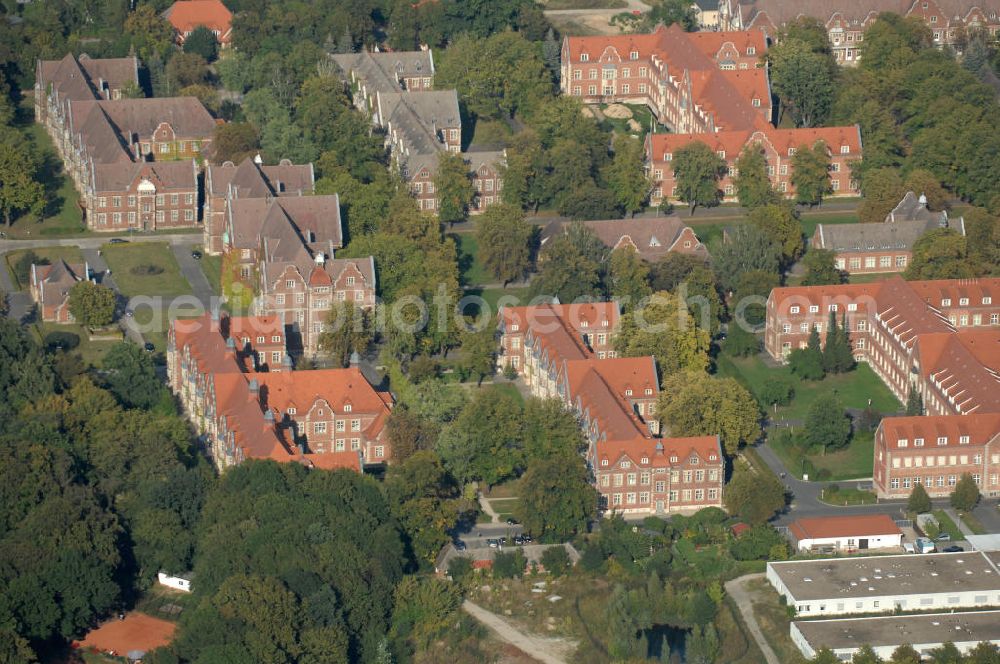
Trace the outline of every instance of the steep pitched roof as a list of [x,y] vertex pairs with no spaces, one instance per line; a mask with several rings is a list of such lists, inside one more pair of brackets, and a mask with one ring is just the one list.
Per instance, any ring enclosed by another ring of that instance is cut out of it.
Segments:
[[404,143],[408,152],[415,154],[431,154],[445,148],[437,134],[438,130],[445,127],[460,127],[461,123],[457,94],[455,90],[446,91],[400,92],[378,92],[376,105],[381,124],[397,134]]
[[668,468],[687,460],[694,454],[701,460],[718,461],[721,453],[719,436],[699,436],[697,437],[662,438],[636,438],[620,441],[613,440],[599,441],[596,445],[595,462],[601,466],[605,465],[605,461],[613,465],[625,457],[639,468]]
[[[927,449],[932,449],[942,446],[955,448],[968,445],[975,446],[983,446],[1000,435],[1000,413],[958,415],[932,415],[901,417],[887,417],[882,420],[880,426],[886,444],[892,449],[904,449],[900,441],[905,441],[905,447],[911,450],[914,446],[914,440],[922,438]],[[963,437],[968,437],[967,442],[963,442]]]
[[890,223],[826,224],[818,224],[814,237],[815,247],[837,251],[871,251],[895,249],[900,250],[909,250],[924,233],[937,227],[936,222],[929,220],[915,220]]
[[808,539],[857,538],[885,535],[901,535],[902,532],[890,516],[883,514],[873,515],[842,516],[807,518],[798,519],[789,525],[789,531],[797,541]]
[[93,171],[94,175],[94,188],[98,191],[126,191],[134,183],[140,180],[147,180],[155,186],[157,192],[170,191],[197,191],[197,166],[193,159],[188,161],[156,162],[127,162],[95,164]]
[[[652,218],[636,218],[617,220],[598,220],[578,222],[594,232],[604,245],[611,249],[626,246],[634,248],[641,257],[650,262],[656,262],[673,250],[682,233],[689,228],[676,215]],[[556,235],[566,232],[573,222],[553,221],[543,227],[541,240],[542,246]],[[708,252],[704,245],[699,242],[692,252],[707,259]]]
[[402,91],[401,79],[418,77],[431,77],[434,73],[433,53],[430,49],[420,51],[375,52],[363,51],[358,53],[336,54],[329,56],[347,75],[353,72],[375,91]]
[[[270,229],[278,229],[283,225],[290,225],[294,232],[307,243],[332,255],[332,249],[343,247],[343,234],[338,195],[330,195],[281,197],[272,199],[256,198],[235,199],[229,207],[233,234],[232,243],[237,248],[257,248],[262,233],[266,225]],[[281,237],[288,237],[287,231],[281,231]]]
[[207,195],[225,195],[231,186],[232,196],[245,198],[290,195],[300,195],[314,192],[314,172],[311,164],[295,165],[284,159],[277,165],[265,165],[257,163],[255,159],[248,157],[237,165],[227,161],[221,165],[210,165],[207,170],[206,181]]
[[186,34],[203,25],[216,33],[220,43],[228,43],[230,35],[233,13],[219,0],[178,0],[162,14],[180,34]]

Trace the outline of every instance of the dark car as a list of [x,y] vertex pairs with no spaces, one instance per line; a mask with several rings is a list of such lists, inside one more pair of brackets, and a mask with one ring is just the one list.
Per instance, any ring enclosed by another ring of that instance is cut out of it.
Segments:
[[112,238],[109,240],[109,244],[119,244],[128,243],[128,240],[121,238]]
[[465,551],[466,549],[466,544],[460,540],[456,540],[454,543],[454,548],[458,551]]
[[510,518],[509,517],[506,521],[507,525],[517,525],[517,523],[514,519]]
[[144,345],[144,350],[148,352],[153,352],[155,351],[155,347],[153,343],[149,342],[145,342]]
[[202,252],[197,250],[193,250],[191,254],[192,258],[196,260],[200,260],[202,257]]
[[951,545],[940,550],[946,553],[963,552],[964,548],[960,546],[955,545]]

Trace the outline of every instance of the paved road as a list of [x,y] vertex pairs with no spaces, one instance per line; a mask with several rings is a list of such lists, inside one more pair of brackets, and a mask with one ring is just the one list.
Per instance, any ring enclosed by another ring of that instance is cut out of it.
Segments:
[[759,573],[747,575],[731,580],[725,584],[726,593],[731,597],[736,604],[750,633],[768,664],[783,664],[768,644],[756,619],[749,593],[745,590],[745,584],[752,580],[764,578],[764,574]]
[[601,9],[577,9],[547,10],[543,11],[545,15],[551,17],[592,16],[606,16],[609,20],[613,16],[623,12],[635,12],[633,11],[645,12],[650,10],[650,6],[639,0],[628,0],[627,6],[623,8]]
[[462,608],[470,615],[483,624],[504,641],[515,646],[533,658],[545,664],[568,664],[561,651],[565,649],[565,643],[528,634],[515,627],[499,616],[465,599]]
[[522,533],[523,529],[522,525],[510,525],[499,523],[495,524],[476,524],[470,532],[462,534],[458,539],[465,544],[469,549],[486,548],[489,546],[487,540],[492,539],[499,539],[516,536]]
[[46,238],[31,240],[18,240],[8,239],[0,240],[0,255],[12,250],[56,246],[74,246],[84,249],[90,248],[96,249],[107,243],[114,238],[124,239],[129,242],[137,243],[142,242],[159,242],[173,245],[177,244],[190,245],[201,243],[203,236],[200,230],[196,232],[158,235],[154,234],[113,235],[63,239],[57,238]]
[[199,300],[206,311],[211,310],[213,300],[216,296],[203,271],[199,260],[193,258],[190,244],[172,244],[171,247],[183,275],[192,287],[195,297]]

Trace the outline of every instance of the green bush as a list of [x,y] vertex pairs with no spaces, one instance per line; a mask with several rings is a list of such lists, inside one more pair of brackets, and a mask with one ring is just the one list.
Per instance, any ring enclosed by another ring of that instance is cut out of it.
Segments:
[[524,555],[520,550],[508,553],[498,553],[493,561],[493,575],[497,578],[520,578],[524,573],[526,565],[526,559]]
[[563,575],[569,569],[571,561],[567,552],[564,546],[553,546],[548,548],[542,553],[541,560],[542,565],[548,573],[555,577]]
[[44,345],[48,348],[53,349],[72,350],[78,347],[80,343],[80,336],[74,333],[59,331],[55,331],[47,334],[44,339]]
[[600,546],[596,544],[589,544],[584,547],[581,556],[580,565],[589,572],[596,572],[600,570],[605,562],[606,558]]
[[29,250],[22,255],[15,263],[13,267],[16,279],[22,286],[27,287],[30,281],[31,268],[32,264],[45,265],[49,265],[50,261],[46,258],[39,257],[34,251]]
[[471,560],[464,557],[455,557],[449,562],[448,569],[448,574],[456,581],[462,581],[467,575],[471,573],[473,569]]

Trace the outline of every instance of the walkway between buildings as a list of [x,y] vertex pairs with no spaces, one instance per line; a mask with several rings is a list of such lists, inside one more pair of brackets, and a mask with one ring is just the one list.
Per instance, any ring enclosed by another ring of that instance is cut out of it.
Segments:
[[[463,609],[473,617],[488,628],[502,640],[516,647],[531,657],[545,664],[568,664],[559,650],[564,650],[566,644],[559,644],[555,639],[547,639],[527,634],[497,615],[467,600],[463,604]],[[768,664],[780,664],[777,660]]]

